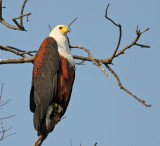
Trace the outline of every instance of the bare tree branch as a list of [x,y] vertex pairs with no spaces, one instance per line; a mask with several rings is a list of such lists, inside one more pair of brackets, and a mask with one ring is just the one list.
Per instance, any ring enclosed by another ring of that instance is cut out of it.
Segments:
[[51,31],[51,26],[49,25],[48,25],[50,33]]
[[25,16],[31,15],[31,12],[28,12],[30,13],[20,15],[20,16],[12,18],[12,20],[18,19],[23,20],[22,18]]
[[[5,46],[8,47],[14,50],[19,51],[19,54],[23,53],[21,52],[25,52],[27,51],[23,50],[10,46]],[[33,52],[29,53],[27,53],[27,55],[31,56],[35,56],[30,53],[36,53],[38,51],[33,50]]]
[[72,142],[70,138],[70,146],[72,146]]
[[4,126],[1,120],[1,127],[2,131],[0,131],[1,134],[2,132],[1,138],[0,136],[0,141],[1,141],[9,136],[16,134],[16,132],[11,134],[9,134],[5,136],[5,133],[13,128],[11,127],[6,130],[5,131]]
[[[25,0],[23,4],[21,9],[21,13],[20,16],[12,18],[12,19],[17,26],[15,26],[11,25],[4,20],[2,16],[2,7],[3,9],[2,4],[2,0],[0,0],[0,23],[1,23],[7,27],[11,29],[23,31],[25,31],[25,29],[23,25],[23,17],[26,16],[28,21],[28,16],[32,14],[31,13],[23,14],[24,8],[27,1],[28,0]],[[20,25],[17,21],[17,19],[20,19]]]
[[120,88],[121,89],[128,93],[129,94],[141,103],[147,107],[148,107],[152,106],[150,104],[146,104],[144,100],[142,100],[136,96],[127,89],[123,87],[122,82],[121,84],[120,80],[118,76],[113,69],[106,64],[105,66],[106,66],[109,71],[113,74],[116,79],[118,84]]
[[21,54],[17,51],[12,49],[12,48],[5,46],[0,45],[0,49],[2,50],[11,52],[22,57],[26,57],[23,55],[19,55]]
[[122,34],[121,24],[116,24],[112,19],[107,16],[108,9],[110,4],[108,4],[106,10],[105,18],[112,22],[113,24],[119,28],[119,38],[116,49],[115,50],[110,60],[109,59],[110,63],[112,63],[112,61],[116,54],[120,45]]
[[10,98],[9,100],[1,101],[0,102],[0,107],[1,107],[7,104],[12,100]]
[[1,90],[0,99],[0,103],[1,101],[1,100],[3,89],[4,83],[2,83]]
[[30,53],[37,53],[37,51],[33,51],[35,50],[31,51],[28,51],[19,53],[19,55],[27,54],[31,56],[35,56]]
[[[128,45],[119,51],[115,54],[114,58],[119,56],[120,55],[124,54],[125,51],[135,45],[136,45],[136,44],[138,41],[141,35],[142,35],[144,31],[140,32],[140,30],[135,32],[137,33],[135,34],[137,34],[135,39]],[[109,64],[110,61],[109,61],[112,57],[112,56],[108,58],[102,61],[104,62],[102,63]],[[149,30],[149,28],[148,28],[144,30]],[[145,47],[144,44],[143,46]],[[148,45],[147,48],[149,47]]]
[[[16,133],[8,134],[8,135],[6,135],[6,132],[8,132],[12,127],[9,128],[6,130],[6,129],[4,129],[4,125],[3,123],[2,120],[8,119],[16,115],[12,115],[7,117],[4,117],[4,118],[0,118],[0,121],[1,121],[1,128],[2,130],[0,131],[1,137],[0,137],[0,141],[1,141],[7,137],[10,136]],[[9,103],[10,100],[6,100],[6,101],[1,101],[2,93],[3,92],[3,86],[4,86],[4,83],[3,82],[1,87],[1,94],[0,94],[0,107],[1,107],[7,104],[7,103]],[[0,108],[1,110],[2,108]],[[5,135],[6,135],[6,136]]]
[[76,62],[75,64],[80,65],[84,65],[86,64],[82,64],[86,61],[82,60],[81,62]]
[[75,19],[71,21],[71,23],[67,26],[70,27],[71,25],[72,24],[79,18],[75,18]]
[[[21,20],[24,20],[22,19],[24,16],[27,16],[27,19],[29,15],[31,15],[31,13],[23,14],[17,17],[15,17],[11,19],[14,21],[14,22],[20,30],[22,30],[25,31],[25,28],[24,28],[25,27],[17,22],[17,19],[20,19],[20,22],[23,22]],[[27,20],[28,20],[28,19]]]
[[0,119],[1,120],[2,120],[10,118],[15,116],[17,115],[12,115],[7,117],[1,118]]
[[109,75],[103,68],[98,61],[95,60],[92,56],[89,50],[81,46],[69,46],[72,48],[78,48],[83,50],[88,54],[88,58],[91,59],[91,60],[96,66],[102,70],[107,77],[109,77]]
[[[23,12],[24,12],[25,5],[28,0],[25,0],[23,3],[21,10],[21,16],[22,16],[23,16]],[[23,26],[23,21],[22,17],[20,19],[20,25]],[[25,16],[29,17],[27,16],[32,14],[31,13]],[[18,19],[18,18],[17,17],[17,19]]]
[[0,64],[14,64],[25,63],[29,63],[34,61],[35,56],[31,56],[33,57],[18,58],[14,58],[4,59],[0,59]]
[[149,48],[151,47],[147,45],[143,45],[141,44],[135,43],[136,46],[140,46],[142,48]]

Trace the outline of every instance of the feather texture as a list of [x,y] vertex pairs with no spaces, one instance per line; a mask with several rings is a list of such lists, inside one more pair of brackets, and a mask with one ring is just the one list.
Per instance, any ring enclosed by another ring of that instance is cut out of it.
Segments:
[[32,85],[30,95],[30,109],[34,114],[34,126],[39,135],[42,134],[47,134],[53,130],[55,125],[51,126],[50,126],[53,119],[56,111],[55,107],[59,107],[62,108],[62,112],[59,114],[61,114],[59,118],[61,118],[64,114],[67,108],[68,104],[69,103],[72,90],[72,88],[75,76],[75,67],[69,62],[68,58],[63,57],[58,51],[58,46],[56,40],[52,37],[47,37],[42,43],[38,52],[37,53],[35,57],[33,73],[32,81]]
[[51,37],[47,37],[42,43],[39,50],[36,55],[35,58],[34,65],[32,82],[32,86],[30,96],[30,108],[33,113],[34,111],[34,126],[37,131],[40,131],[43,122],[47,111],[48,106],[50,105],[57,92],[58,72],[59,71],[60,59],[57,48],[58,48],[57,45],[56,41]]

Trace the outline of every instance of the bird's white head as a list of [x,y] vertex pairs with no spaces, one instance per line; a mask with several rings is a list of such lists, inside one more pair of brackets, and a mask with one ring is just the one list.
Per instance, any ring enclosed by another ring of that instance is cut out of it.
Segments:
[[69,46],[69,42],[67,37],[67,33],[71,31],[70,30],[69,26],[61,25],[56,26],[50,33],[49,36],[54,38],[56,41],[58,46],[58,50],[59,54],[68,60],[73,67],[75,63],[72,55],[71,54]]
[[51,31],[49,36],[61,35],[66,36],[67,36],[67,33],[71,31],[69,27],[64,25],[59,25],[57,26]]

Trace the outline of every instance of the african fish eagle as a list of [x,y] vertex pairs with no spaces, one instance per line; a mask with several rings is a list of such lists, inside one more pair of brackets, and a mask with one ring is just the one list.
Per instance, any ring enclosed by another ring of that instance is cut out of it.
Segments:
[[47,135],[53,130],[56,123],[60,121],[60,119],[64,114],[67,108],[70,98],[73,84],[75,76],[75,63],[70,51],[69,45],[69,41],[67,35],[70,30],[69,26],[62,25],[58,25],[50,32],[49,37],[45,38],[40,47],[35,57],[34,64],[31,89],[30,96],[30,109],[34,114],[33,118],[34,126],[35,130],[37,131],[38,135]]

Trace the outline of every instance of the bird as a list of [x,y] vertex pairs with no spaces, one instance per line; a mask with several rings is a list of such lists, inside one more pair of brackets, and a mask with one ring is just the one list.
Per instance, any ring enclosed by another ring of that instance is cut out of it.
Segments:
[[32,83],[30,93],[30,111],[34,114],[33,119],[34,127],[37,132],[37,136],[43,135],[47,135],[52,132],[56,124],[60,121],[62,117],[65,113],[69,103],[71,95],[73,85],[75,77],[75,62],[71,53],[69,40],[67,35],[71,30],[69,26],[63,25],[58,25],[50,32],[49,36],[45,38],[41,44],[39,49],[35,56],[32,77]]

